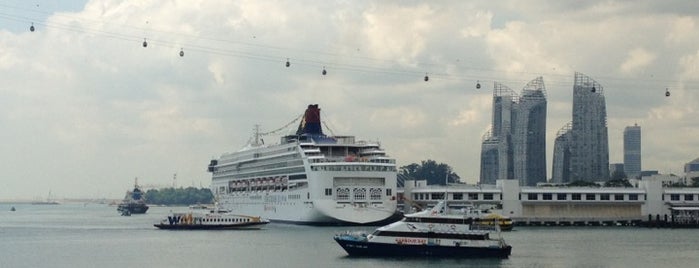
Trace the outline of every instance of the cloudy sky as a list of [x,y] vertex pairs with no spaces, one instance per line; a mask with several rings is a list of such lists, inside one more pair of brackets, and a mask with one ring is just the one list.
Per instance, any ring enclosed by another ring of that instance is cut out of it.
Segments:
[[[530,80],[543,75],[548,97],[547,158],[549,177],[555,133],[571,120],[573,72],[585,73],[603,85],[607,104],[611,163],[623,162],[622,141],[623,127],[637,123],[643,128],[643,169],[680,174],[685,163],[699,157],[699,35],[699,1],[341,1],[233,1],[203,0],[171,1],[85,0],[81,1],[11,0],[0,2],[0,200],[45,198],[50,190],[54,197],[96,197],[121,198],[137,176],[141,185],[172,186],[175,173],[177,186],[209,186],[211,176],[205,170],[210,159],[240,148],[250,139],[255,123],[264,131],[280,128],[299,116],[308,104],[319,103],[328,133],[380,141],[399,166],[430,159],[450,165],[466,182],[475,183],[478,179],[481,137],[489,127],[492,114],[492,84],[497,81],[519,92]],[[266,142],[275,141],[280,136],[268,136]],[[288,57],[292,67],[283,66]],[[672,95],[665,98],[666,87]]]

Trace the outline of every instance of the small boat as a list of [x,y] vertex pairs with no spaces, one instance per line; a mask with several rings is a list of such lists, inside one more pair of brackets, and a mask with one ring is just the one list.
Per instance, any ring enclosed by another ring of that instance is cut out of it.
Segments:
[[481,225],[490,226],[494,228],[495,225],[498,225],[501,231],[511,231],[514,225],[513,220],[509,217],[496,213],[486,209],[486,210],[479,209],[473,206],[469,206],[461,209],[462,210],[448,209],[446,213],[453,214],[464,214],[465,217],[472,218],[476,224]]
[[[406,215],[402,220],[379,228],[371,234],[360,232],[347,232],[335,235],[334,240],[351,256],[398,256],[421,257],[482,258],[490,257],[495,258],[508,258],[511,253],[512,247],[506,243],[500,235],[499,225],[480,224],[474,218],[461,215],[446,213],[448,209],[444,201],[441,201],[432,209]],[[490,237],[491,232],[496,232],[499,237],[494,239]]]
[[10,210],[11,211],[16,211],[16,209],[13,205]]
[[260,217],[234,214],[224,210],[215,209],[210,211],[195,211],[175,213],[169,215],[159,223],[153,225],[160,229],[189,230],[205,230],[228,229],[259,229],[264,225],[269,223],[269,221]]

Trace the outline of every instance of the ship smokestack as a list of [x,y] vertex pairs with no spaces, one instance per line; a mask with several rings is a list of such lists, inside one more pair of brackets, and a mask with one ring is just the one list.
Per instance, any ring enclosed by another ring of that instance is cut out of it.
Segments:
[[320,115],[320,110],[317,103],[312,105],[308,105],[303,118],[300,124],[296,134],[299,135],[305,134],[318,135],[323,135],[321,124]]

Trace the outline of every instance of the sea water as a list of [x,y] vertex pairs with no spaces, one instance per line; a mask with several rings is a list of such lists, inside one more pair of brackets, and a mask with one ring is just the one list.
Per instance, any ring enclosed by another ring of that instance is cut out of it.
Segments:
[[[413,258],[368,258],[348,257],[346,253],[332,238],[334,234],[348,230],[371,231],[377,227],[316,227],[271,223],[259,230],[189,231],[158,230],[152,225],[172,211],[187,211],[182,207],[152,207],[145,215],[120,216],[115,207],[102,204],[22,205],[12,204],[0,204],[0,267],[238,267],[635,267],[699,267],[699,229],[654,229],[635,227],[515,227],[514,231],[501,233],[506,241],[513,246],[512,255],[507,259],[438,259],[421,257]],[[17,211],[9,211],[13,205]]]

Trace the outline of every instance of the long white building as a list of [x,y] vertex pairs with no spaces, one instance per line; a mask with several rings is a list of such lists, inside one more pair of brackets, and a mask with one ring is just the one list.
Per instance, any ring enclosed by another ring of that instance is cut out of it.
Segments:
[[640,180],[636,187],[580,187],[540,186],[534,187],[520,186],[517,180],[498,180],[496,185],[467,185],[427,186],[425,181],[406,181],[405,186],[399,193],[399,199],[404,201],[403,208],[406,213],[415,208],[423,208],[431,207],[446,196],[448,204],[453,207],[464,207],[469,206],[490,207],[502,214],[511,217],[516,223],[525,224],[632,224],[651,219],[664,219],[671,216],[671,208],[688,207],[699,207],[699,188],[664,188],[662,176]]

